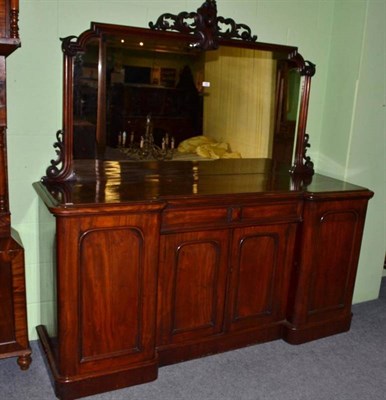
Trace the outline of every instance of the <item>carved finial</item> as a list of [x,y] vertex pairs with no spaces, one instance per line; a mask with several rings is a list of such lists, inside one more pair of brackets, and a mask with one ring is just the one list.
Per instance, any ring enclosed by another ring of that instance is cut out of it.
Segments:
[[315,75],[316,70],[316,66],[315,64],[311,62],[306,60],[304,63],[304,65],[300,72],[302,76],[307,76],[311,77]]

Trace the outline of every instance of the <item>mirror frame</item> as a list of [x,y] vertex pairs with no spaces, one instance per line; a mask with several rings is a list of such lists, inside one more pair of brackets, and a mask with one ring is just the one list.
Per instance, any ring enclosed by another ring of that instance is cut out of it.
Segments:
[[[292,167],[289,172],[295,176],[311,176],[314,172],[313,163],[306,153],[309,145],[309,136],[306,132],[306,127],[311,83],[311,79],[315,72],[315,65],[309,61],[305,61],[298,51],[297,47],[257,42],[257,36],[251,34],[251,30],[247,25],[236,23],[233,19],[217,16],[217,6],[215,0],[206,0],[196,12],[182,12],[176,15],[168,13],[162,14],[155,23],[148,23],[151,29],[92,22],[90,28],[78,36],[70,36],[62,39],[63,63],[63,129],[56,133],[57,141],[53,144],[58,159],[51,161],[42,180],[46,182],[63,182],[77,179],[74,170],[73,147],[73,104],[74,64],[76,55],[85,51],[87,44],[91,39],[100,38],[108,34],[120,35],[139,34],[144,38],[152,38],[160,36],[173,38],[178,33],[178,37],[186,40],[190,47],[206,51],[215,50],[222,44],[259,50],[264,50],[285,55],[286,59],[298,72],[303,79],[300,91],[300,99],[298,111],[297,128],[295,135],[295,147]],[[100,88],[101,76],[105,71],[101,67],[101,51],[99,51],[98,86],[98,104],[106,93]]]

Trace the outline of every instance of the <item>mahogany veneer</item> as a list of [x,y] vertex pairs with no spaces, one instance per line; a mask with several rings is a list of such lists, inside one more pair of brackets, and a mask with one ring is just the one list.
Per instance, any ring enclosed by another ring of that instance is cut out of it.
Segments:
[[13,357],[18,357],[17,362],[22,370],[28,369],[31,362],[31,351],[29,346],[26,313],[25,284],[24,269],[24,251],[17,233],[13,231],[11,237],[0,238],[0,358]]
[[53,184],[35,183],[35,188],[43,202],[41,227],[50,226],[56,233],[56,264],[53,269],[56,280],[56,295],[52,314],[38,332],[52,372],[57,396],[62,399],[71,399],[156,379],[159,366],[279,338],[297,344],[349,330],[351,320],[351,303],[367,205],[372,191],[316,174],[306,182],[290,177],[287,171],[281,172],[268,160],[221,160],[214,162],[95,162],[95,171],[85,170],[81,161],[75,164],[77,181]]

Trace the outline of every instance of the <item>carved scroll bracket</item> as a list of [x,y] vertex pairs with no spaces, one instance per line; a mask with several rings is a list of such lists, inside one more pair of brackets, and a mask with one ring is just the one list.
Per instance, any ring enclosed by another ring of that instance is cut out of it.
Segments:
[[94,30],[91,29],[86,31],[80,36],[76,36],[72,35],[61,39],[62,43],[61,47],[64,54],[71,57],[75,57],[78,54],[85,51],[85,45],[90,38],[97,37],[98,33]]
[[200,8],[195,12],[182,12],[176,15],[169,13],[162,14],[155,23],[150,22],[149,27],[154,30],[175,31],[183,33],[191,33],[197,38],[197,42],[191,44],[191,47],[198,48],[205,50],[213,50],[218,48],[220,38],[229,39],[237,39],[255,42],[258,36],[251,34],[251,30],[246,24],[237,24],[232,18],[217,17],[217,6],[215,0],[206,0]]
[[64,148],[63,137],[64,135],[62,130],[58,130],[56,134],[57,142],[55,142],[53,146],[55,150],[57,156],[56,160],[51,159],[50,163],[51,165],[47,168],[46,173],[48,178],[53,178],[57,177],[60,173],[61,169],[60,167],[63,162],[64,152]]
[[60,181],[60,176],[64,175],[65,180],[71,179],[72,176],[68,177],[65,170],[65,153],[64,134],[63,130],[58,130],[56,134],[56,141],[53,146],[55,150],[57,157],[55,160],[53,158],[50,162],[50,166],[46,170],[46,177],[43,178],[43,180],[48,181],[53,180]]
[[81,49],[77,42],[78,37],[74,35],[59,39],[62,41],[62,51],[67,55],[71,56],[75,56]]

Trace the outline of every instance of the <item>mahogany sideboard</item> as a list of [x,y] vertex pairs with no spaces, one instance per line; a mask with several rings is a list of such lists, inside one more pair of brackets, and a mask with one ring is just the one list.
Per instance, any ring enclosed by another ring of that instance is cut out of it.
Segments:
[[155,380],[160,366],[271,340],[282,339],[292,344],[298,344],[346,331],[350,328],[352,298],[367,204],[373,193],[367,189],[317,174],[305,181],[289,176],[288,169],[281,172],[272,161],[261,159],[240,159],[194,162],[142,162],[94,161],[95,171],[82,171],[82,159],[75,164],[77,181],[51,184],[40,182],[33,184],[41,200],[40,214],[41,242],[55,251],[51,282],[54,301],[50,312],[46,311],[38,333],[53,376],[56,395],[62,399],[71,399]]

